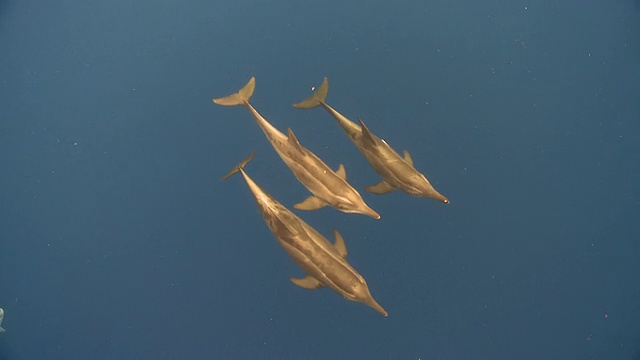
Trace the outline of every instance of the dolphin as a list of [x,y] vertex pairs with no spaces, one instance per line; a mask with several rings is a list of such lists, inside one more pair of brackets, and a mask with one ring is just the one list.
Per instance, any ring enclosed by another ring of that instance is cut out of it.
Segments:
[[4,316],[4,311],[1,307],[0,309],[0,333],[6,332],[4,331],[6,330],[1,327]]
[[329,167],[316,155],[301,145],[292,130],[288,127],[288,136],[278,130],[256,111],[249,101],[255,89],[255,78],[251,77],[247,84],[236,93],[222,98],[213,99],[214,103],[225,106],[245,106],[251,113],[275,150],[296,177],[313,195],[293,206],[297,209],[304,210],[315,210],[329,205],[345,213],[356,213],[366,215],[376,219],[380,219],[380,215],[366,204],[361,195],[347,182],[345,168],[341,163],[335,172]]
[[308,109],[321,106],[332,115],[358,149],[364,156],[375,171],[382,177],[382,181],[375,185],[366,187],[367,191],[377,194],[385,194],[398,189],[402,190],[414,196],[433,198],[449,205],[449,200],[435,189],[424,175],[415,168],[411,157],[408,151],[404,149],[404,156],[400,156],[387,142],[379,138],[371,132],[360,118],[358,118],[359,125],[341,114],[325,102],[329,86],[327,77],[325,77],[323,83],[312,96],[298,103],[293,104],[293,108]]
[[302,278],[289,278],[293,283],[303,288],[312,290],[327,286],[348,300],[361,302],[371,307],[386,317],[388,313],[377,303],[371,295],[365,280],[346,260],[347,252],[346,246],[342,237],[338,231],[334,229],[335,241],[332,245],[325,237],[293,213],[258,186],[245,172],[244,167],[254,157],[255,151],[221,179],[226,179],[236,173],[241,173],[256,201],[258,208],[265,222],[279,243],[299,267],[308,274]]

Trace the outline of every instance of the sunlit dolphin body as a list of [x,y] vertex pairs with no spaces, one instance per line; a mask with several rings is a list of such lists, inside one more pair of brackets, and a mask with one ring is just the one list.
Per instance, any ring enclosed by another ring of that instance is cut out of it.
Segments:
[[226,106],[245,106],[251,113],[277,153],[294,174],[297,179],[314,195],[309,197],[302,202],[294,205],[295,208],[303,210],[314,210],[329,205],[345,213],[356,213],[366,215],[376,219],[380,218],[379,214],[367,205],[360,194],[346,180],[346,173],[342,163],[335,172],[313,153],[301,145],[290,128],[287,136],[278,130],[256,111],[249,101],[255,89],[255,80],[253,76],[246,85],[238,92],[223,98],[213,99],[214,103]]
[[346,261],[347,251],[343,238],[335,229],[334,232],[336,241],[333,245],[317,231],[260,188],[247,174],[243,168],[250,161],[254,154],[252,154],[228,174],[221,179],[225,179],[238,172],[242,174],[255,199],[259,210],[263,217],[265,222],[279,243],[290,256],[308,275],[303,278],[290,278],[293,283],[306,289],[317,289],[325,286],[330,288],[348,300],[361,302],[371,307],[386,317],[388,313],[376,302],[370,293],[365,279]]
[[321,106],[332,115],[358,149],[364,156],[372,167],[383,179],[380,183],[364,188],[368,191],[377,194],[384,194],[399,189],[415,196],[428,197],[447,203],[450,201],[436,190],[422,173],[415,169],[412,159],[408,151],[404,150],[404,157],[402,157],[383,140],[371,133],[362,120],[358,119],[359,125],[345,117],[325,102],[328,92],[328,80],[325,76],[323,83],[312,96],[299,103],[293,104],[293,108],[306,109]]

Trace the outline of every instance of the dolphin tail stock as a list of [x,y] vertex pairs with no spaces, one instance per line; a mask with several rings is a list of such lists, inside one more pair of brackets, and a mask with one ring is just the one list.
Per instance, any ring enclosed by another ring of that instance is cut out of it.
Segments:
[[233,106],[244,105],[248,103],[255,89],[255,77],[251,77],[247,84],[243,87],[236,93],[221,98],[217,98],[212,100],[216,104],[224,106]]
[[323,82],[313,95],[306,99],[300,102],[292,104],[293,108],[304,109],[310,109],[319,106],[325,102],[328,92],[328,88],[329,86],[327,77],[325,77]]
[[221,178],[221,180],[225,180],[232,176],[233,175],[241,171],[246,165],[254,156],[255,155],[255,151],[253,151],[247,158],[242,161],[233,169],[227,174]]

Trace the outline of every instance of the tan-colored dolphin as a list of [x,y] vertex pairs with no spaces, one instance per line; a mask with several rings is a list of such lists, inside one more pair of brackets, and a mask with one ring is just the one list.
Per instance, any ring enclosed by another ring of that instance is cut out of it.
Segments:
[[291,278],[290,280],[295,284],[306,289],[318,289],[325,286],[330,288],[348,300],[364,303],[385,316],[389,315],[373,298],[363,277],[346,261],[347,251],[343,238],[334,228],[335,241],[333,245],[317,231],[260,188],[244,171],[244,166],[254,157],[255,152],[239,164],[229,173],[222,178],[224,180],[236,173],[241,173],[253,195],[265,222],[279,243],[290,256],[308,275],[303,278]]
[[371,133],[362,120],[358,117],[359,125],[345,117],[325,102],[328,92],[328,80],[325,76],[323,83],[312,96],[301,102],[293,104],[293,108],[306,109],[321,106],[331,114],[374,169],[383,179],[380,183],[364,188],[368,191],[377,194],[384,194],[399,189],[415,196],[428,197],[441,201],[448,204],[449,200],[435,189],[427,179],[425,175],[416,170],[409,152],[405,149],[403,158],[383,140]]
[[214,103],[226,106],[245,106],[251,113],[275,150],[296,177],[314,196],[310,196],[302,202],[294,205],[295,208],[302,210],[315,210],[329,205],[345,213],[356,213],[366,215],[376,219],[380,219],[380,215],[366,204],[362,197],[346,180],[346,173],[342,163],[335,172],[330,168],[316,155],[302,146],[292,131],[288,128],[288,137],[278,130],[256,111],[249,101],[255,89],[255,80],[253,76],[246,85],[236,93],[223,98],[213,99]]

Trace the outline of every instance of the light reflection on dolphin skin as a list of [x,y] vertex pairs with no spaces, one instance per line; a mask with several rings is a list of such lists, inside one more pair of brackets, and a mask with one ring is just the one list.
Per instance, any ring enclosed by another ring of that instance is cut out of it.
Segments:
[[291,129],[288,129],[288,136],[282,133],[259,114],[249,101],[255,89],[255,80],[253,76],[246,85],[236,93],[222,98],[213,99],[214,103],[225,106],[245,106],[251,113],[273,147],[284,162],[290,169],[298,180],[314,195],[293,206],[301,210],[315,210],[329,205],[345,213],[356,213],[366,215],[376,219],[380,219],[380,215],[366,204],[359,192],[352,187],[347,181],[344,167],[341,163],[335,172],[313,153],[301,145]]
[[312,96],[298,103],[293,104],[293,108],[308,109],[320,106],[332,115],[357,148],[364,156],[375,171],[382,177],[382,181],[375,185],[366,187],[367,191],[378,194],[384,194],[399,189],[404,191],[414,196],[433,198],[449,205],[449,200],[433,187],[424,174],[415,169],[412,159],[408,151],[404,149],[404,158],[395,151],[383,140],[371,133],[362,120],[358,118],[359,125],[344,116],[326,103],[329,85],[326,76],[323,83]]
[[239,172],[243,177],[252,193],[262,217],[280,245],[307,275],[302,278],[290,278],[293,283],[306,289],[317,289],[327,286],[348,300],[361,302],[371,307],[386,317],[388,313],[377,303],[371,295],[365,280],[346,260],[347,254],[346,246],[340,233],[334,229],[335,243],[331,244],[328,240],[317,231],[260,188],[248,175],[244,170],[244,166],[253,158],[255,151],[221,179],[226,179]]

